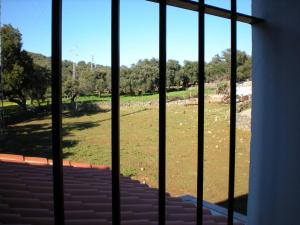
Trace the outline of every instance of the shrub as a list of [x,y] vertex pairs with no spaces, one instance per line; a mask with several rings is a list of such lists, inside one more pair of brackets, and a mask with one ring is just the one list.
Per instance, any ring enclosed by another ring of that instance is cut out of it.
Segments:
[[229,84],[226,82],[222,82],[217,85],[217,89],[216,93],[219,94],[229,95]]

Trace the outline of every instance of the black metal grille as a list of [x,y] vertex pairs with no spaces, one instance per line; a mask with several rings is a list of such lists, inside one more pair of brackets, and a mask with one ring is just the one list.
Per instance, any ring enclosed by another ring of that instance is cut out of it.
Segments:
[[167,52],[166,43],[166,14],[167,8],[166,1],[162,1],[159,6],[159,80],[159,124],[159,224],[164,225],[166,216],[165,203],[165,196],[166,184],[165,180],[166,174],[166,50]]
[[235,176],[235,158],[236,136],[236,91],[237,69],[237,64],[236,66],[237,58],[237,14],[236,16],[237,5],[236,0],[231,0],[231,13],[232,11],[231,18],[231,66],[230,99],[230,138],[229,161],[229,171],[228,206],[228,225],[233,225],[234,205],[234,194],[235,182],[234,184]]
[[112,35],[112,46],[111,50],[112,52],[112,56],[111,60],[112,64],[111,70],[112,76],[112,220],[114,225],[120,225],[120,114],[119,93],[120,69],[119,71],[120,63],[120,37],[119,33],[120,13],[120,0],[112,0],[112,19],[111,23]]
[[54,206],[55,224],[58,225],[59,224],[64,225],[64,200],[63,177],[62,152],[62,117],[61,113],[62,107],[62,80],[61,69],[62,49],[61,51],[62,43],[62,0],[53,0],[52,3],[52,58],[51,62],[52,72],[52,81],[51,85],[52,91],[52,131],[53,165],[53,184],[54,202]]
[[203,195],[204,161],[204,109],[205,87],[205,29],[205,14],[204,1],[199,1],[198,5],[199,9],[198,20],[198,157],[197,180],[197,224],[202,224],[203,218],[202,209]]
[[[166,45],[166,23],[167,5],[169,5],[198,12],[198,81],[199,86],[198,97],[198,165],[197,169],[198,173],[197,182],[197,224],[201,225],[203,220],[202,215],[203,190],[204,146],[204,87],[205,75],[204,71],[205,67],[204,56],[205,49],[204,42],[204,15],[208,14],[229,19],[231,20],[231,91],[230,114],[230,148],[228,206],[228,224],[233,225],[234,201],[235,153],[236,125],[236,75],[237,61],[236,57],[237,49],[237,20],[244,23],[255,24],[263,20],[254,17],[245,15],[237,12],[236,7],[236,0],[231,0],[231,10],[227,10],[212,6],[205,5],[203,0],[196,2],[189,0],[149,0],[159,3],[159,74],[160,78],[159,91],[159,225],[164,225],[166,220],[166,206],[165,201],[166,179],[166,54],[167,50]],[[53,157],[53,179],[54,209],[55,225],[64,225],[64,201],[62,151],[62,115],[61,72],[62,46],[61,42],[62,34],[62,0],[52,0],[52,135]],[[112,41],[111,51],[112,51],[111,65],[112,73],[112,217],[113,225],[120,225],[120,111],[119,87],[120,73],[120,0],[112,0],[112,17],[111,21]]]

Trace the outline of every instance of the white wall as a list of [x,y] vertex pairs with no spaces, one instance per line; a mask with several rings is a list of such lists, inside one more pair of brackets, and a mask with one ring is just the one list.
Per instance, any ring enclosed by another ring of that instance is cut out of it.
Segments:
[[253,15],[266,19],[264,24],[253,26],[253,94],[251,159],[249,203],[248,208],[248,225],[300,225],[300,219],[300,0],[253,0]]

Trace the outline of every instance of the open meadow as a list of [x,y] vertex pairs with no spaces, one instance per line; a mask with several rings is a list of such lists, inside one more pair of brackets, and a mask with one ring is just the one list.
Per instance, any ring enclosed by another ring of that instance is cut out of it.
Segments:
[[[143,104],[121,107],[121,172],[153,187],[158,187],[158,104]],[[196,196],[197,160],[197,105],[187,105],[180,103],[172,102],[167,105],[167,191],[175,196],[188,195]],[[64,112],[63,118],[64,138],[63,136],[64,156],[66,160],[96,164],[111,165],[111,113],[108,106],[104,106],[101,110],[80,112]],[[229,134],[229,104],[211,103],[207,101],[205,111],[205,158],[204,199],[213,203],[226,204],[228,186]],[[26,119],[9,125],[6,133],[1,141],[0,152],[21,154],[33,156],[51,157],[51,115],[45,115]],[[237,130],[236,173],[236,192],[237,200],[237,210],[245,213],[245,196],[248,192],[249,149],[250,131],[246,130]]]

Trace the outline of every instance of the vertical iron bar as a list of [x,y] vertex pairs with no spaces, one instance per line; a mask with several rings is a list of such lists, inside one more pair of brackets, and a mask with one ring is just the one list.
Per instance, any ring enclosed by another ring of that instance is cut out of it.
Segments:
[[61,50],[62,46],[61,42],[62,32],[62,0],[52,0],[52,58],[51,62],[52,74],[52,85],[51,83],[52,91],[52,142],[53,164],[53,183],[54,205],[54,215],[55,225],[64,225],[64,198],[63,175],[63,168],[62,159],[63,155],[62,150],[62,114],[61,116],[62,108],[62,101],[61,97],[62,93],[61,74],[61,57],[62,59]]
[[199,0],[198,29],[198,166],[197,171],[198,169],[197,176],[197,225],[203,225],[203,214],[202,210],[203,196],[204,172],[204,118],[205,96],[205,57],[204,59],[205,51],[205,23],[204,4],[204,0]]
[[120,5],[120,0],[112,0],[111,27],[112,34],[111,39],[111,67],[112,81],[111,79],[112,95],[112,219],[113,225],[120,225],[120,162],[120,105],[119,92],[120,58],[120,40],[119,27]]
[[236,137],[236,91],[237,69],[237,14],[236,16],[237,10],[237,5],[236,0],[231,0],[231,9],[232,13],[231,22],[231,87],[230,110],[230,145],[229,168],[229,180],[228,203],[228,225],[233,225],[234,205],[234,199],[235,177],[235,159]]
[[166,225],[166,209],[165,205],[166,177],[166,50],[167,52],[166,45],[166,0],[161,0],[159,6],[159,80],[159,139],[159,225]]

